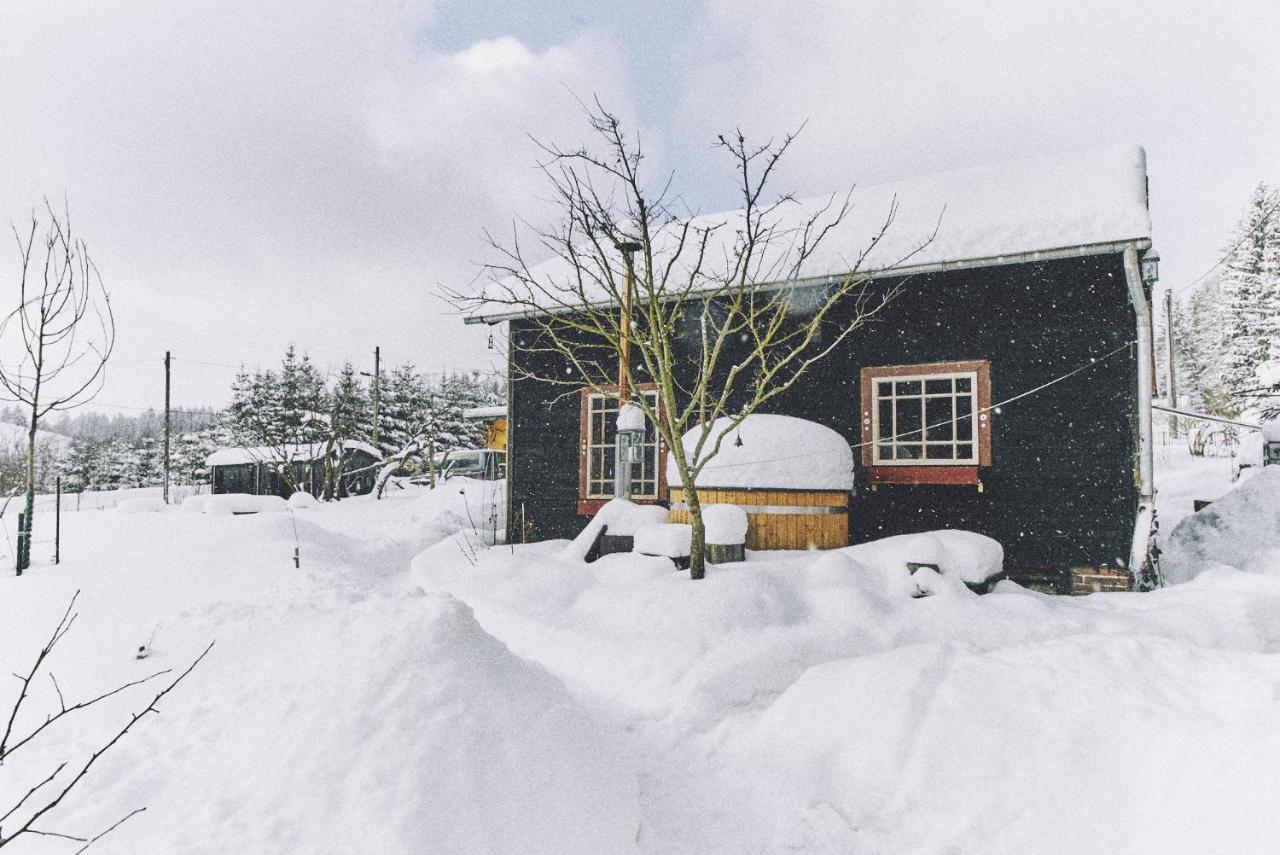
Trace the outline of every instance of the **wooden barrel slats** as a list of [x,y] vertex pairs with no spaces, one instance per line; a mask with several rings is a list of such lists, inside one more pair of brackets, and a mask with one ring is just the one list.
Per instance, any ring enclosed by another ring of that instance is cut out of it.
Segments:
[[[755,550],[776,549],[826,549],[847,546],[849,542],[849,497],[847,493],[827,491],[782,491],[712,489],[698,489],[699,499],[703,506],[719,503],[738,505],[748,514],[747,548]],[[690,522],[690,516],[684,504],[678,501],[678,493],[673,493],[673,502],[669,517],[670,522]]]

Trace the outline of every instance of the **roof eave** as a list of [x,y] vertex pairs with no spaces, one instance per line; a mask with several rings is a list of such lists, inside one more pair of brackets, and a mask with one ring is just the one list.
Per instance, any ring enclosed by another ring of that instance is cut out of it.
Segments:
[[[972,269],[1023,263],[1031,263],[1099,255],[1119,254],[1131,246],[1138,251],[1144,251],[1153,245],[1150,236],[1116,241],[1086,244],[968,259],[934,262],[881,269],[858,271],[858,275],[871,279],[916,275]],[[464,316],[464,323],[469,325],[482,324],[494,325],[505,322],[573,311],[567,307],[549,310],[524,309],[490,315],[471,314]],[[804,287],[820,285],[840,279],[843,275],[825,275],[816,277],[755,285],[755,290],[771,290],[783,287]],[[614,305],[613,301],[603,301],[588,305],[596,308]]]

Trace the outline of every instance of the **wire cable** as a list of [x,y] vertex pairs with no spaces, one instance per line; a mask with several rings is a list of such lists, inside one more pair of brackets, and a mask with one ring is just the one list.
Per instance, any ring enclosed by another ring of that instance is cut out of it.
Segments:
[[[1021,399],[1037,393],[1082,372],[1101,364],[1119,353],[1136,345],[1136,340],[1130,340],[1101,357],[1093,358],[1089,362],[1026,391],[974,411],[974,416],[993,411]],[[850,446],[851,449],[859,449],[878,442],[888,442],[918,435],[923,436],[926,430],[956,423],[959,419],[951,418],[910,431],[889,437],[882,437],[876,440],[861,442]],[[757,462],[779,462],[817,456],[828,453],[824,451],[815,451],[792,455],[761,459]],[[699,471],[737,465],[729,462],[719,464],[709,463]]]

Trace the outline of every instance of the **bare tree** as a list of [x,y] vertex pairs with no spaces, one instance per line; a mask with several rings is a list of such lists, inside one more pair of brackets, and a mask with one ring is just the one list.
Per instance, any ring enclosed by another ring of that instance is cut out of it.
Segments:
[[[101,388],[115,339],[115,324],[108,294],[84,241],[75,237],[66,205],[60,215],[46,199],[47,222],[39,239],[40,221],[33,212],[30,228],[25,234],[13,227],[20,257],[19,304],[0,323],[0,384],[9,399],[20,403],[29,414],[25,510],[18,543],[17,569],[18,575],[30,565],[31,532],[33,527],[37,433],[41,418],[52,412],[71,409],[91,400]],[[7,361],[11,355],[17,357],[16,363]]]
[[[128,720],[112,734],[82,763],[61,762],[46,774],[40,773],[31,779],[35,782],[15,801],[0,804],[0,849],[25,836],[46,836],[82,843],[81,852],[134,816],[144,811],[145,807],[136,808],[104,830],[91,837],[50,830],[40,823],[76,789],[99,759],[118,744],[137,723],[149,714],[158,712],[157,704],[192,672],[213,647],[212,642],[190,665],[158,691],[143,708],[130,714]],[[0,737],[0,770],[10,763],[14,754],[64,719],[135,687],[146,684],[172,673],[172,669],[165,669],[123,684],[93,697],[69,704],[56,677],[45,668],[46,661],[73,626],[78,615],[74,610],[79,591],[77,591],[49,639],[37,654],[33,665],[25,675],[15,674],[21,684]],[[58,700],[58,710],[44,715],[40,722],[24,733],[18,732],[17,721],[43,668],[47,672]]]
[[[644,381],[656,389],[656,406],[646,395],[625,395],[655,426],[678,471],[692,522],[691,578],[703,578],[705,531],[695,484],[726,438],[741,421],[777,398],[892,300],[902,287],[877,284],[859,270],[895,220],[896,198],[861,245],[836,247],[844,260],[838,273],[813,277],[810,261],[852,211],[851,192],[804,204],[789,194],[770,196],[772,178],[797,134],[756,146],[740,132],[718,138],[717,146],[731,160],[740,210],[723,216],[695,216],[678,208],[670,177],[652,189],[643,171],[642,145],[597,101],[588,114],[599,150],[540,144],[546,158],[541,166],[561,216],[550,228],[523,222],[506,242],[489,236],[500,260],[489,266],[490,284],[467,306],[529,319],[535,330],[522,342],[507,343],[531,363],[546,356],[559,367],[540,371],[513,359],[514,380],[529,379],[564,387],[568,396],[584,388],[615,395]],[[930,235],[892,261],[902,264],[932,240]],[[553,260],[533,266],[526,259],[529,250]],[[694,441],[687,448],[681,437],[693,430]]]

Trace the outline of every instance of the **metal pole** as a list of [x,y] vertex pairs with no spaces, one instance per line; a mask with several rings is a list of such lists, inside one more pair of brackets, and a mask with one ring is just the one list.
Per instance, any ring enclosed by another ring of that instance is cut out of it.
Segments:
[[375,357],[372,396],[373,396],[373,413],[372,440],[375,448],[380,448],[379,444],[380,434],[379,428],[380,408],[380,347],[375,347]]
[[[642,248],[640,243],[632,242],[621,242],[617,246],[623,257],[625,269],[623,293],[621,299],[619,326],[619,341],[618,402],[619,410],[630,401],[630,393],[628,379],[630,363],[630,340],[631,308],[634,286],[634,267],[633,254]],[[621,431],[617,431],[615,438],[615,496],[627,499],[631,494],[631,467],[628,444]]]
[[60,530],[61,508],[61,476],[56,478],[56,499],[55,522],[55,550],[54,561],[55,565],[60,563]]
[[[1175,336],[1173,320],[1173,296],[1172,289],[1166,288],[1165,295],[1165,312],[1167,354],[1167,385],[1169,401],[1169,406],[1175,410],[1178,406],[1177,389],[1175,367]],[[1178,437],[1178,418],[1172,415],[1169,421],[1170,427],[1170,435],[1173,439]]]
[[24,548],[26,535],[25,520],[25,514],[19,511],[18,520],[18,544],[17,567],[17,575],[21,576],[26,566],[24,559]]
[[171,379],[171,352],[166,351],[164,360],[165,372],[164,413],[164,466],[163,497],[166,504],[170,502],[171,434],[171,416],[170,401]]

